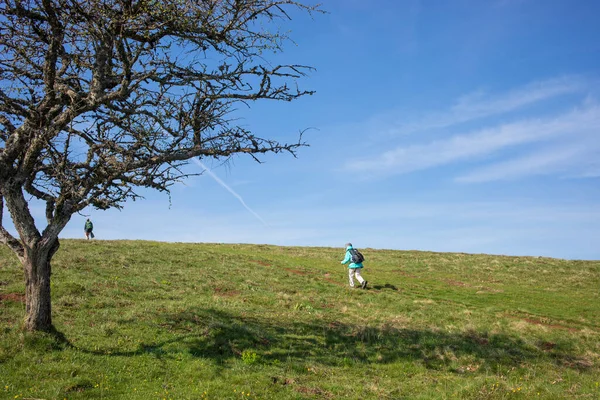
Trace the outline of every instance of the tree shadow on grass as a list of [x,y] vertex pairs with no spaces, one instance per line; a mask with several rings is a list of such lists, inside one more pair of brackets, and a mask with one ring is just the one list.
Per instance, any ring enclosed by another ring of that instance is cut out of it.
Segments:
[[65,335],[53,326],[48,331],[35,331],[33,332],[23,331],[23,336],[24,344],[30,349],[34,349],[41,352],[50,351],[61,351],[68,348],[75,348]]
[[125,352],[117,350],[80,350],[95,354],[118,356],[133,356],[150,353],[160,358],[175,357],[183,352],[199,358],[210,359],[219,364],[241,356],[246,351],[256,353],[263,363],[295,362],[303,365],[307,363],[331,366],[345,366],[355,364],[386,364],[402,361],[420,362],[429,369],[463,372],[461,362],[476,366],[476,370],[487,371],[502,367],[513,367],[529,362],[549,361],[561,366],[582,370],[588,370],[592,365],[581,361],[567,349],[554,348],[550,353],[542,346],[534,346],[513,335],[474,332],[451,333],[425,329],[420,330],[400,328],[389,326],[378,327],[321,321],[311,323],[297,322],[290,324],[273,322],[255,318],[246,318],[215,309],[193,309],[182,312],[159,315],[161,326],[173,335],[172,339],[154,343],[142,343],[137,350]]

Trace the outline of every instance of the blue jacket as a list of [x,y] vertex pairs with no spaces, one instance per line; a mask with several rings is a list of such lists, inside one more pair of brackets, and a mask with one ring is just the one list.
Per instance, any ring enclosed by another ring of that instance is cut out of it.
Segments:
[[341,263],[342,264],[350,263],[348,267],[350,269],[362,268],[364,267],[362,263],[358,263],[356,264],[351,262],[352,258],[351,254],[349,250],[353,248],[352,246],[348,246],[346,250],[345,258],[344,259]]

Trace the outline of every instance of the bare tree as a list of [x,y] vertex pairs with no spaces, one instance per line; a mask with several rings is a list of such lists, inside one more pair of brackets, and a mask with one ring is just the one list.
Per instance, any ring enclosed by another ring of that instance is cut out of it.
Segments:
[[[30,330],[52,330],[50,291],[51,259],[59,247],[58,236],[74,214],[89,206],[99,209],[121,208],[126,200],[138,198],[139,187],[168,192],[170,185],[187,176],[180,168],[194,157],[226,160],[236,154],[245,153],[255,158],[264,153],[295,152],[303,143],[301,135],[290,144],[259,137],[237,124],[231,115],[237,105],[264,99],[290,101],[313,92],[299,90],[294,82],[311,68],[298,65],[270,65],[262,55],[280,51],[288,38],[277,30],[277,25],[295,12],[311,13],[320,9],[290,0],[1,0],[0,9],[0,241],[12,249],[23,265],[26,285],[26,328]],[[28,205],[34,198],[45,203],[46,228],[40,233]],[[6,206],[19,237],[12,236],[3,223],[2,212]]]

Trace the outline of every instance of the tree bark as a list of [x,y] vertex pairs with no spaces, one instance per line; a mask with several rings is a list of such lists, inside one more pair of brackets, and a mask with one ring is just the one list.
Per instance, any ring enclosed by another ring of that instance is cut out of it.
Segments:
[[51,271],[51,259],[54,253],[58,250],[59,243],[57,238],[50,247],[39,244],[25,252],[25,256],[23,263],[26,285],[26,307],[25,328],[30,331],[52,331],[51,303],[51,291],[50,287]]

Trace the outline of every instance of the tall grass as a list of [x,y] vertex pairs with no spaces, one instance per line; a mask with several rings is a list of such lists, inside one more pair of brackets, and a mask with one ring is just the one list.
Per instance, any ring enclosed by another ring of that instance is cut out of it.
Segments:
[[24,282],[18,262],[4,247],[0,251],[0,398],[71,399],[419,399],[600,399],[600,262],[521,257],[361,249],[367,260],[363,275],[369,280],[369,290],[348,289],[346,268],[340,264],[344,249],[210,244],[175,244],[135,241],[93,241],[63,240],[53,263],[52,290],[55,333],[29,333],[22,330]]

